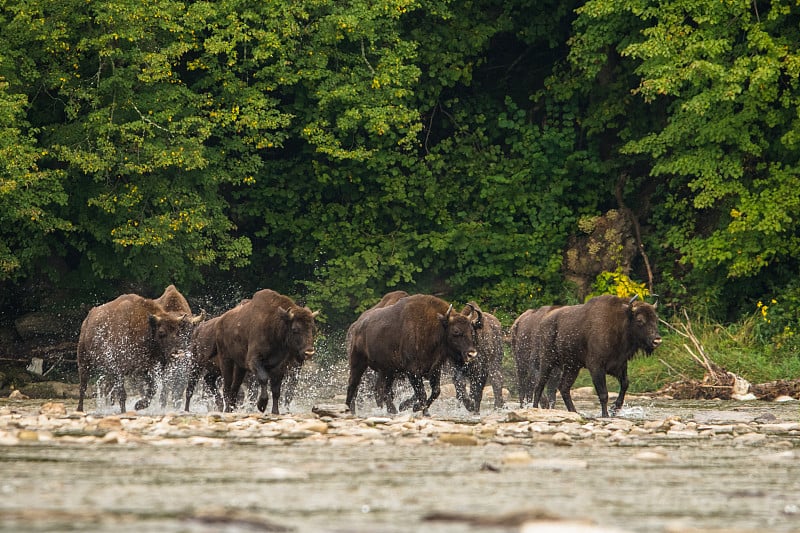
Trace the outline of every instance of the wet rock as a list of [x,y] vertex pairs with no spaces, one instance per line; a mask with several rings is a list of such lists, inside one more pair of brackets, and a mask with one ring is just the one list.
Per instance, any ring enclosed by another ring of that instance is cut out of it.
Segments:
[[738,436],[733,439],[734,445],[739,446],[758,446],[762,445],[767,438],[767,436],[763,434],[757,433],[747,433]]
[[40,414],[47,416],[59,416],[66,415],[66,408],[63,403],[55,402],[47,402],[41,406],[40,410]]
[[507,414],[506,422],[521,422],[525,421],[532,422],[558,423],[568,421],[583,421],[582,415],[570,411],[530,408],[532,409],[526,409],[511,411]]
[[552,443],[558,446],[573,446],[573,438],[569,435],[565,433],[561,432],[556,432],[558,433],[553,434],[550,439]]
[[17,439],[21,442],[34,442],[39,441],[39,433],[35,431],[27,430],[20,430],[17,435]]
[[670,457],[666,453],[658,451],[651,450],[647,450],[636,453],[633,457],[637,461],[653,463],[664,463],[670,461]]
[[299,429],[302,430],[314,432],[324,434],[328,432],[329,428],[328,424],[321,420],[310,420],[300,425]]
[[439,443],[448,444],[458,446],[476,446],[478,443],[478,439],[473,435],[461,433],[444,433],[439,436]]
[[595,525],[590,522],[572,521],[556,521],[548,520],[544,521],[538,520],[524,523],[520,529],[520,533],[628,533],[625,530]]
[[29,397],[17,389],[18,390],[15,390],[10,393],[8,398],[12,400],[16,400],[19,401],[23,400],[27,400],[30,398]]
[[507,466],[514,466],[527,465],[533,462],[533,458],[528,452],[524,451],[516,451],[505,454],[502,459],[502,463]]
[[351,417],[353,416],[346,404],[320,404],[312,407],[312,412],[320,416],[327,416],[335,418]]

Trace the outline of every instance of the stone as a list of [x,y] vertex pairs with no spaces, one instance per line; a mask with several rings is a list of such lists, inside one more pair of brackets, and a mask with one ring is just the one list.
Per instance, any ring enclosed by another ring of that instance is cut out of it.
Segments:
[[351,417],[353,416],[348,406],[342,403],[343,404],[323,404],[312,406],[312,412],[320,416],[328,416],[335,418]]
[[40,410],[40,414],[48,416],[61,416],[67,414],[65,404],[58,402],[47,402],[41,406]]
[[444,433],[439,436],[439,442],[441,443],[459,446],[476,446],[478,443],[478,439],[473,435],[462,433]]

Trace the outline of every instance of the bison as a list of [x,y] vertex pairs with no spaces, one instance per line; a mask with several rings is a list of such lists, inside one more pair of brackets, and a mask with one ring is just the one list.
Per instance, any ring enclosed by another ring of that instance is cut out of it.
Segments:
[[[357,320],[348,328],[345,341],[346,351],[349,355],[352,342],[353,331],[359,327],[360,322],[370,316],[370,311],[386,307],[395,303],[401,299],[410,295],[406,291],[398,290],[386,294],[373,306],[361,314]],[[387,384],[391,388],[393,384],[393,376],[382,373],[376,376],[374,373],[370,375],[374,381],[372,388],[378,407],[383,407]]]
[[[522,313],[514,322],[511,329],[511,346],[517,372],[520,407],[524,407],[526,402],[532,402],[534,383],[539,371],[539,357],[533,352],[534,341],[541,333],[541,327],[542,319],[559,306],[544,306],[537,309],[529,309]],[[542,402],[541,407],[553,408],[555,404],[555,396],[561,377],[560,367],[553,370],[547,384],[547,403]]]
[[[362,375],[369,366],[384,378],[382,393],[384,402],[391,413],[396,412],[392,396],[392,384],[396,375],[401,374],[408,377],[414,391],[414,411],[425,411],[440,394],[441,365],[449,358],[457,365],[468,364],[477,354],[473,338],[475,326],[468,316],[453,312],[451,305],[436,297],[428,295],[414,295],[399,299],[395,304],[366,311],[352,326],[348,346],[350,372],[347,391],[346,402],[351,411],[355,413],[355,400]],[[428,379],[431,387],[431,395],[427,399],[423,381],[424,377]]]
[[603,295],[594,298],[583,304],[563,307],[553,310],[544,317],[541,323],[542,334],[534,344],[534,351],[540,362],[540,371],[536,378],[533,399],[534,405],[538,405],[544,388],[553,371],[560,368],[563,372],[559,387],[562,398],[568,410],[576,411],[570,395],[570,389],[582,367],[588,369],[601,405],[603,418],[608,416],[606,374],[616,377],[620,384],[620,391],[612,409],[617,410],[622,407],[628,384],[627,363],[640,350],[650,354],[661,343],[655,306],[644,302],[636,301],[636,297],[627,300],[611,295]]
[[263,412],[268,404],[267,384],[269,383],[273,399],[272,414],[279,414],[279,401],[281,385],[288,366],[287,361],[293,357],[299,364],[314,355],[315,317],[319,314],[296,304],[293,300],[270,289],[265,289],[255,293],[251,300],[228,311],[221,316],[216,329],[216,347],[223,378],[223,396],[226,412],[234,409],[239,389],[247,372],[253,372],[261,388],[256,407]]
[[125,294],[112,301],[91,309],[82,324],[77,347],[77,359],[80,381],[78,411],[83,411],[83,404],[90,375],[96,371],[106,374],[110,379],[111,394],[117,398],[122,412],[126,411],[127,395],[124,386],[124,379],[140,377],[144,380],[143,397],[134,405],[137,410],[147,408],[155,392],[155,379],[169,361],[172,354],[185,347],[194,326],[203,320],[204,316],[193,317],[188,313],[166,311],[157,300],[144,298],[135,294]]
[[[484,389],[486,382],[490,378],[494,396],[494,404],[497,409],[503,406],[502,388],[503,382],[501,365],[504,351],[502,326],[499,320],[491,314],[481,311],[476,303],[470,302],[461,312],[467,316],[476,315],[474,322],[475,326],[475,339],[478,354],[475,359],[465,366],[455,368],[453,378],[457,397],[464,405],[466,409],[475,413],[479,413]],[[469,381],[469,393],[466,389],[466,381]]]
[[192,333],[190,345],[190,360],[185,393],[185,411],[189,412],[189,406],[197,382],[202,374],[207,387],[212,393],[218,410],[222,410],[223,406],[222,397],[217,386],[217,380],[221,375],[221,373],[216,355],[216,329],[221,317],[215,317],[198,325]]

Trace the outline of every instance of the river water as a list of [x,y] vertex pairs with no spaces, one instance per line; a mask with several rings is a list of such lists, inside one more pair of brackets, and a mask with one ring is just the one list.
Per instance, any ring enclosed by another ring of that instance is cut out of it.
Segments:
[[0,400],[0,530],[27,532],[60,531],[168,532],[257,531],[338,532],[504,532],[613,530],[630,532],[747,531],[800,531],[800,410],[797,402],[689,402],[633,396],[618,418],[598,419],[599,403],[590,394],[576,402],[582,416],[572,417],[564,411],[516,410],[516,403],[495,411],[486,400],[480,417],[467,414],[452,398],[434,401],[429,418],[404,414],[390,418],[381,410],[367,406],[355,418],[315,408],[315,404],[335,405],[340,398],[298,398],[287,415],[265,416],[247,406],[233,414],[211,413],[201,397],[194,413],[152,411],[119,415],[112,407],[91,403],[87,415],[76,413],[74,399],[54,402]]

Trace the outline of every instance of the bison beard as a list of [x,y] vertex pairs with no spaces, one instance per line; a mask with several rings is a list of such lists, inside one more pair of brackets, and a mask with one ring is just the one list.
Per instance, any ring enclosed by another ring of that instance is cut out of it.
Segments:
[[133,294],[125,294],[110,302],[91,309],[81,327],[77,350],[77,358],[80,381],[78,411],[83,411],[83,404],[90,376],[95,370],[107,374],[111,381],[111,394],[118,398],[121,411],[125,413],[127,396],[124,385],[125,378],[140,377],[144,380],[143,398],[136,403],[135,410],[143,409],[148,406],[155,391],[155,376],[161,372],[173,353],[185,348],[193,327],[204,319],[204,315],[194,317],[182,312],[169,312],[156,300],[149,299]]
[[535,382],[533,401],[535,406],[539,404],[543,390],[552,373],[561,369],[562,373],[559,390],[568,410],[575,412],[575,407],[569,391],[582,367],[588,369],[601,405],[603,418],[609,416],[607,407],[608,397],[606,374],[616,377],[620,384],[620,392],[612,409],[617,410],[622,407],[628,386],[627,363],[639,349],[649,354],[661,343],[655,306],[642,302],[636,302],[635,297],[628,301],[609,294],[594,298],[585,304],[563,307],[553,310],[542,319],[538,334],[533,341],[533,356],[539,360],[540,370]]
[[297,305],[289,298],[269,289],[257,291],[250,301],[228,311],[220,317],[216,332],[216,349],[223,376],[223,395],[226,411],[231,411],[235,406],[236,399],[243,380],[248,371],[255,375],[261,387],[261,392],[257,402],[258,409],[263,412],[268,404],[267,382],[273,397],[272,414],[279,414],[279,399],[282,382],[293,358],[298,365],[315,354],[314,344],[315,318],[319,313]]
[[[426,410],[440,393],[441,366],[448,357],[458,365],[467,364],[477,353],[473,342],[474,325],[468,316],[452,312],[452,306],[440,299],[429,295],[413,295],[401,299],[392,305],[368,310],[352,325],[348,334],[349,340],[347,345],[350,368],[346,402],[351,411],[355,413],[355,401],[361,378],[367,367],[372,368],[383,378],[382,393],[389,412],[396,412],[392,396],[392,384],[396,375],[407,375],[414,391],[414,410]],[[430,380],[431,396],[426,398],[423,378]]]

